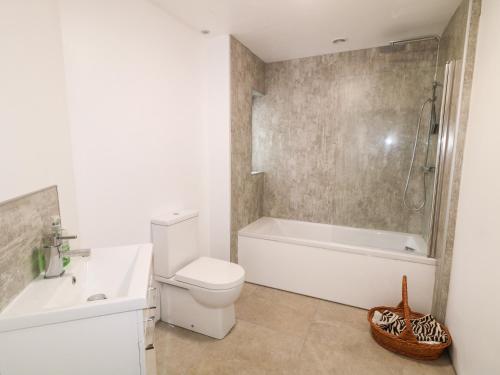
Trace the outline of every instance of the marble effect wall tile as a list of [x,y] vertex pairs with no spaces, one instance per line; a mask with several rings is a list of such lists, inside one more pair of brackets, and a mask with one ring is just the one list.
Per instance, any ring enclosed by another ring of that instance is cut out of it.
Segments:
[[230,45],[231,53],[231,261],[237,262],[237,231],[262,216],[262,206],[263,174],[251,174],[252,170],[252,113],[253,91],[264,93],[264,62],[232,36]]
[[35,250],[42,246],[44,237],[50,232],[51,224],[51,217],[59,214],[58,192],[56,187],[52,187],[9,201],[0,204],[0,311],[39,274],[37,258]]
[[[265,171],[263,215],[275,217],[341,225],[416,233],[422,233],[422,214],[411,212],[402,208],[403,185],[408,171],[420,105],[430,96],[436,60],[437,42],[432,41],[411,44],[401,47],[382,47],[266,64],[266,94],[255,99],[253,125],[254,169]],[[415,203],[422,199],[422,172],[425,130],[421,132],[417,164],[410,188],[409,201]],[[424,129],[428,126],[428,110],[423,119]]]
[[[458,203],[462,163],[466,132],[468,121],[469,108],[472,84],[477,36],[481,9],[481,0],[464,0],[457,10],[444,31],[441,41],[441,52],[439,62],[440,69],[444,69],[445,62],[454,59],[457,63],[458,73],[456,78],[457,84],[453,92],[452,103],[452,113],[457,113],[457,107],[461,110],[452,120],[452,141],[455,147],[448,151],[447,160],[443,169],[443,184],[444,188],[441,193],[441,200],[443,204],[440,210],[438,221],[438,231],[436,251],[437,264],[432,313],[441,321],[445,321],[453,252],[456,218]],[[467,43],[467,50],[464,57],[464,48]],[[463,68],[463,83],[460,80]],[[469,26],[468,35],[466,32]]]
[[[237,231],[262,215],[318,222],[417,233],[429,239],[434,175],[424,175],[416,169],[410,186],[409,199],[414,205],[423,199],[422,182],[425,177],[427,185],[427,202],[422,213],[412,213],[402,208],[403,183],[409,166],[419,107],[430,96],[436,57],[436,44],[432,42],[417,43],[397,48],[385,47],[265,64],[234,38],[231,42],[232,189],[231,240],[231,259],[237,262]],[[441,211],[437,254],[438,262],[434,295],[433,312],[439,320],[444,320],[449,283],[462,158],[472,78],[476,37],[481,5],[480,0],[473,0],[469,36],[465,35],[468,17],[469,0],[464,0],[451,20],[441,40],[438,64],[437,80],[442,82],[445,62],[451,59],[457,60],[457,67],[464,65],[465,72],[460,106],[461,110],[455,125],[456,154],[455,163],[444,167],[445,178],[450,194],[443,197],[449,203]],[[424,128],[419,139],[416,164],[418,169],[424,164],[426,133],[429,118],[427,110],[423,120]],[[437,137],[432,135],[429,166],[435,163]],[[456,90],[452,106],[457,109],[460,90]],[[464,42],[467,37],[470,46],[463,62]],[[252,90],[266,94],[256,98],[252,104]],[[250,174],[252,169],[266,172],[255,175]]]

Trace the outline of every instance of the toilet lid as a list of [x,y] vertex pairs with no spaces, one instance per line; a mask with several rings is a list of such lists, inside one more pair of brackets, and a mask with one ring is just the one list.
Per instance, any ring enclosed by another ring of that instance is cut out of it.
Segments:
[[244,269],[238,264],[207,257],[200,257],[177,272],[175,276],[176,280],[205,288],[215,290],[229,289],[238,286],[244,281],[245,273]]

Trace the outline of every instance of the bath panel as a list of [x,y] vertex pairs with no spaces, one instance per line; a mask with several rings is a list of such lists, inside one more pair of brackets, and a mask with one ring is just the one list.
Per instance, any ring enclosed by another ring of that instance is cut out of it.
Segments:
[[418,235],[394,232],[371,230],[264,217],[243,228],[238,234],[239,263],[244,267],[249,282],[345,304],[367,309],[379,305],[395,306],[401,300],[401,276],[407,274],[411,307],[417,311],[427,313],[431,310],[436,261],[426,256],[426,244],[422,237]]

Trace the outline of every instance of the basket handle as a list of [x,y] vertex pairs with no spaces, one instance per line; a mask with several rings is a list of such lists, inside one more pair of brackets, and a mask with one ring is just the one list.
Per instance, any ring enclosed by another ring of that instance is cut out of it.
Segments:
[[401,333],[400,338],[407,341],[414,342],[418,342],[414,334],[411,326],[410,317],[411,311],[408,304],[407,280],[407,276],[404,275],[402,281],[402,301],[400,304],[403,308],[404,317],[406,325],[404,331]]

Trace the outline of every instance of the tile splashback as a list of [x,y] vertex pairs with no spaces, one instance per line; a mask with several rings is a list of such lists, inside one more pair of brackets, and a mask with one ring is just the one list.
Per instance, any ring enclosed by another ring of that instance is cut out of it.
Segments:
[[[254,100],[253,117],[253,168],[264,171],[263,215],[275,217],[358,227],[416,233],[422,233],[424,220],[422,213],[414,213],[402,208],[403,185],[409,168],[412,148],[420,106],[431,94],[436,58],[437,44],[434,40],[397,47],[385,47],[346,52],[266,64],[265,71],[266,94]],[[422,173],[416,169],[410,188],[409,200],[415,203],[422,199]],[[420,137],[417,166],[422,165],[425,130]],[[424,130],[428,125],[428,117],[423,117]]]
[[0,311],[28,284],[39,274],[35,249],[39,248],[45,235],[50,231],[51,221],[51,216],[59,215],[58,189],[54,186],[28,195],[5,202],[0,204]]

